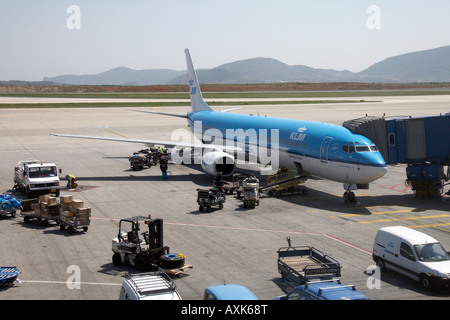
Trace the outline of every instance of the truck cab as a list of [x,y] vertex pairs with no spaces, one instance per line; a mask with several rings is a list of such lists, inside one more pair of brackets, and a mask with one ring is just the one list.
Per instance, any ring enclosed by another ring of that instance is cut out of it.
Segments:
[[422,287],[428,290],[438,286],[450,285],[450,257],[441,244],[435,239],[421,232],[402,226],[392,226],[379,229],[374,240],[373,251],[373,259],[381,271],[388,269],[398,272],[419,282]]
[[44,162],[34,159],[29,159],[31,160],[20,161],[15,168],[14,177],[15,189],[26,193],[30,197],[35,195],[52,193],[59,197],[60,192],[60,181],[56,164],[52,162]]

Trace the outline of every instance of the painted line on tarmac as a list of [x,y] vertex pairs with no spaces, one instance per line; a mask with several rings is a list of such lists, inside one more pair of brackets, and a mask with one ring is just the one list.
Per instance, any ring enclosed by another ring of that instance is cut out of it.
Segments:
[[20,279],[21,282],[24,283],[33,283],[52,284],[63,284],[78,285],[76,284],[83,285],[93,285],[112,286],[120,286],[123,284],[121,283],[107,283],[87,282],[74,282],[68,281],[70,282],[64,281],[57,281],[37,280],[24,280]]
[[[372,254],[373,251],[362,248],[343,240],[325,233],[306,232],[286,230],[269,229],[257,228],[243,227],[229,226],[211,225],[197,224],[177,222],[169,222],[165,221],[164,224],[181,226],[196,227],[210,228],[221,229],[230,229],[237,230],[254,231],[263,232],[284,233],[294,234],[309,235],[314,235],[323,236],[328,238],[332,240],[343,244],[365,253],[368,254]],[[119,218],[95,217],[91,217],[91,219],[106,220],[112,220],[118,221],[122,220]]]
[[382,222],[402,221],[415,220],[428,219],[437,218],[441,218],[450,217],[450,215],[434,215],[430,216],[420,216],[416,217],[396,218],[389,219],[371,220],[361,221],[358,223],[365,223],[363,224]]
[[284,233],[294,234],[309,235],[314,235],[323,236],[353,248],[357,250],[365,253],[372,254],[372,251],[367,250],[362,248],[343,240],[325,233],[306,232],[286,230],[269,229],[242,227],[225,226],[209,225],[195,224],[181,223],[167,222],[167,224],[176,225],[199,227],[211,228],[226,229],[240,230],[253,231],[265,232]]

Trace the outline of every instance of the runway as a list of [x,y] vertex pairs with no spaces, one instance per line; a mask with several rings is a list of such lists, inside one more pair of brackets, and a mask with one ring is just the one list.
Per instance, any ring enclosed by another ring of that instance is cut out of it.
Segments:
[[[169,164],[169,181],[163,181],[158,167],[136,171],[130,170],[128,156],[141,147],[133,144],[53,137],[50,133],[116,136],[132,138],[169,140],[176,129],[188,127],[185,119],[134,112],[121,108],[0,109],[0,193],[12,192],[14,168],[18,161],[29,158],[53,161],[62,169],[62,178],[69,172],[78,177],[80,187],[76,191],[62,190],[61,194],[71,194],[93,209],[89,232],[62,233],[54,223],[45,228],[36,224],[25,224],[21,216],[0,219],[0,244],[3,265],[18,266],[22,283],[0,291],[2,300],[56,299],[71,300],[117,300],[124,275],[136,273],[135,269],[113,266],[111,240],[117,236],[119,219],[136,215],[149,215],[164,219],[164,243],[174,252],[182,253],[193,267],[174,279],[181,297],[186,300],[200,300],[207,286],[225,283],[241,283],[254,292],[259,299],[270,300],[289,291],[290,287],[282,281],[277,269],[277,249],[286,246],[288,235],[295,246],[313,246],[337,259],[342,265],[342,283],[353,285],[373,300],[432,299],[448,300],[449,290],[426,292],[410,279],[392,272],[382,274],[380,289],[371,289],[365,271],[374,264],[371,256],[374,236],[379,228],[391,225],[404,225],[426,233],[439,240],[446,249],[450,251],[450,203],[447,198],[429,200],[415,197],[405,183],[405,166],[390,167],[385,176],[371,184],[370,189],[357,191],[357,203],[352,205],[343,203],[342,195],[344,191],[341,184],[324,180],[305,182],[310,193],[279,198],[264,196],[256,209],[244,209],[241,199],[228,194],[223,210],[199,213],[196,201],[196,189],[210,186],[213,178],[194,167]],[[325,104],[291,104],[243,106],[235,112],[311,120],[340,124],[344,121],[369,115],[378,116],[420,116],[444,114],[450,111],[450,96],[410,96],[406,97],[357,97],[362,100],[380,100],[376,102]],[[72,275],[71,266],[78,266],[81,276],[79,289],[68,286]],[[189,107],[165,107],[157,110],[185,114]],[[0,97],[0,103],[5,103],[5,97]]]

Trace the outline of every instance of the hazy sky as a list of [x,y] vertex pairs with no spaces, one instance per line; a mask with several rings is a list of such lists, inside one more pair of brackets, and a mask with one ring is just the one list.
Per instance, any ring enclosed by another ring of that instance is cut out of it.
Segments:
[[164,1],[142,0],[0,0],[0,80],[40,80],[44,77],[66,74],[94,74],[121,66],[137,69],[165,68],[179,70],[186,70],[184,48],[189,48],[196,68],[212,68],[228,62],[257,57],[270,57],[290,65],[305,65],[317,68],[326,68],[358,72],[388,57],[409,52],[429,49],[450,45],[450,0],[444,0],[308,0],[174,0]]

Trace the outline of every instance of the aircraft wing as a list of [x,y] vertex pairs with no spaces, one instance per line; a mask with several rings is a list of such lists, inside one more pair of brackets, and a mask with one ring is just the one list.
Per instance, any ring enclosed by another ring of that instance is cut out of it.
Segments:
[[140,112],[156,114],[171,116],[175,117],[188,118],[187,114],[178,114],[170,113],[155,111],[145,110],[127,109],[127,110],[136,112]]
[[49,135],[60,137],[77,138],[99,140],[103,140],[110,141],[131,143],[144,144],[148,146],[161,145],[170,148],[178,147],[179,148],[204,148],[227,152],[235,152],[233,151],[241,152],[244,150],[240,147],[234,146],[229,146],[209,144],[197,143],[179,142],[159,140],[143,140],[139,139],[117,138],[111,137],[89,136],[79,135],[57,134],[51,134]]

